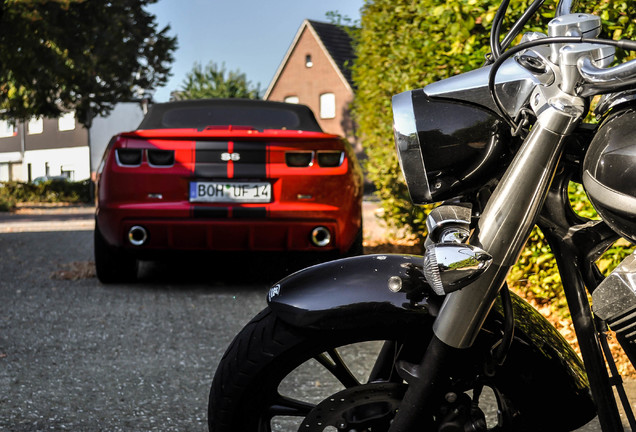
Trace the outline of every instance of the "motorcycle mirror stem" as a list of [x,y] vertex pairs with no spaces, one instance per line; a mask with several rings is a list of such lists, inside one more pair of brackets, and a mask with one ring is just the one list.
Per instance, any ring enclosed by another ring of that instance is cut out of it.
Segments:
[[559,16],[570,14],[576,7],[579,1],[575,0],[560,0],[557,6],[556,14],[557,18]]

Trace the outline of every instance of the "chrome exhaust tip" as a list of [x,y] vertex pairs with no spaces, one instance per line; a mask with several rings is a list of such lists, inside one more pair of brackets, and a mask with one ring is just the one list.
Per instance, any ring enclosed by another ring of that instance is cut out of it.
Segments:
[[136,226],[131,227],[128,233],[128,239],[130,243],[134,246],[140,246],[146,243],[148,236],[147,230],[142,226],[134,225]]
[[330,231],[326,227],[322,226],[318,226],[312,230],[311,235],[311,241],[315,246],[320,247],[324,247],[330,244],[332,237]]

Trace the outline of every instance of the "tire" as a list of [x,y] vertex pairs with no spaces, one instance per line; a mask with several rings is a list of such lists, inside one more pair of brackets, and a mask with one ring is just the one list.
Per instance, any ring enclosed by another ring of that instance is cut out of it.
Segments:
[[347,257],[362,255],[364,254],[363,239],[363,227],[361,222],[359,230],[351,246],[344,256]]
[[[318,431],[329,430],[387,431],[407,386],[396,372],[395,365],[397,359],[413,362],[420,358],[430,336],[430,323],[424,327],[400,322],[389,322],[374,328],[359,328],[349,331],[318,331],[294,328],[277,319],[269,309],[265,309],[250,322],[236,337],[221,360],[212,384],[209,401],[208,422],[210,432]],[[382,352],[389,353],[387,362],[376,361]],[[470,368],[472,378],[479,374]],[[470,399],[463,404],[470,410]],[[347,424],[343,424],[343,419],[349,419]]]
[[138,262],[134,257],[128,255],[109,245],[104,238],[96,223],[94,234],[94,254],[96,270],[96,274],[99,281],[105,284],[133,282],[137,280]]

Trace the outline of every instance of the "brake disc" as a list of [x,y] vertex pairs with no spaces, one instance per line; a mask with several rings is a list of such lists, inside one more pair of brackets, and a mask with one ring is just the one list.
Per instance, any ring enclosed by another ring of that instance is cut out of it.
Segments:
[[400,383],[370,383],[346,389],[327,398],[317,405],[304,420],[299,430],[311,432],[317,432],[322,431],[329,427],[342,431],[354,430],[359,431],[384,431],[388,429],[390,422],[394,417],[408,385]]

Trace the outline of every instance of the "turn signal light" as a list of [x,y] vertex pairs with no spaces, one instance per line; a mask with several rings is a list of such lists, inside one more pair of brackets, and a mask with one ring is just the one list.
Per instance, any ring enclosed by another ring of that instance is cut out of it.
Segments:
[[427,246],[424,259],[424,275],[434,292],[439,295],[444,295],[465,287],[483,273],[491,264],[492,258],[489,254],[481,249],[471,245],[455,243],[440,243]]

